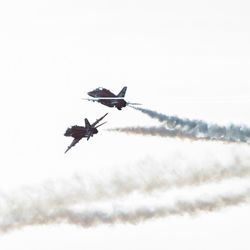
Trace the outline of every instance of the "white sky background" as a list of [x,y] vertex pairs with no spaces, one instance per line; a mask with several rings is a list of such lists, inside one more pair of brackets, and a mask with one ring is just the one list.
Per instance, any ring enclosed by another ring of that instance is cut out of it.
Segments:
[[[99,104],[81,101],[88,91],[100,86],[105,87],[117,94],[123,86],[128,86],[126,100],[143,103],[145,107],[165,113],[182,117],[203,119],[207,121],[225,124],[232,123],[250,125],[249,107],[250,77],[249,73],[250,61],[250,20],[249,11],[250,5],[247,1],[60,1],[1,1],[0,6],[0,93],[1,123],[0,192],[10,193],[25,186],[39,186],[46,181],[69,180],[76,174],[104,179],[116,171],[129,172],[138,161],[155,158],[174,162],[169,168],[176,166],[175,159],[188,166],[194,162],[203,163],[214,158],[227,161],[234,153],[242,157],[247,156],[249,148],[245,146],[235,146],[212,143],[192,143],[185,141],[135,136],[128,136],[105,132],[103,125],[98,135],[87,142],[83,140],[65,155],[64,151],[72,140],[62,136],[68,126],[84,124],[84,118],[88,117],[91,122],[108,112],[106,128],[121,126],[158,124],[144,115],[128,108],[121,111],[110,109]],[[186,216],[153,220],[137,225],[101,226],[89,229],[65,225],[30,227],[4,235],[0,235],[0,249],[6,250],[13,249],[131,249],[229,249],[249,249],[249,206],[242,206],[218,212],[200,215],[194,218]],[[242,184],[238,183],[228,189],[233,190]]]

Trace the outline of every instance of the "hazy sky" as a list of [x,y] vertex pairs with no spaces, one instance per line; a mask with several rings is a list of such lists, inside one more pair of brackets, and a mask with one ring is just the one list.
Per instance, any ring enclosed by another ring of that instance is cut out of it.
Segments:
[[[164,138],[136,136],[107,132],[105,128],[137,125],[141,126],[158,125],[158,122],[128,107],[120,111],[82,100],[87,92],[102,85],[117,94],[124,86],[128,86],[126,100],[141,103],[147,108],[170,115],[227,125],[231,123],[250,126],[249,106],[250,80],[250,30],[249,1],[194,1],[144,1],[140,0],[126,1],[57,1],[14,1],[0,2],[0,83],[1,128],[0,221],[5,220],[9,205],[12,209],[19,204],[23,207],[22,214],[28,214],[36,199],[39,208],[47,194],[51,195],[60,186],[60,203],[75,199],[70,193],[78,179],[88,183],[88,190],[94,194],[104,184],[105,192],[109,196],[110,179],[120,178],[126,186],[137,181],[142,184],[172,173],[181,178],[192,169],[197,169],[226,168],[239,163],[239,158],[246,166],[250,156],[248,145],[233,145],[205,142],[195,142]],[[114,225],[101,225],[87,229],[65,223],[39,226],[29,226],[0,235],[0,249],[8,250],[19,249],[61,249],[110,249],[180,249],[206,249],[249,250],[249,205],[241,205],[210,213],[203,212],[193,218],[187,215],[167,217],[149,220],[135,225],[118,223]],[[81,201],[72,208],[81,210],[81,205],[85,208],[107,210],[117,208],[133,211],[138,207],[156,208],[156,204],[174,204],[176,200],[211,199],[221,194],[237,193],[248,188],[249,179],[242,176],[217,183],[157,190],[149,194],[134,192],[105,200],[91,202]],[[101,127],[99,134],[87,142],[83,140],[65,155],[64,152],[72,139],[62,136],[68,126],[83,125],[85,116],[92,122],[106,113],[108,123]]]

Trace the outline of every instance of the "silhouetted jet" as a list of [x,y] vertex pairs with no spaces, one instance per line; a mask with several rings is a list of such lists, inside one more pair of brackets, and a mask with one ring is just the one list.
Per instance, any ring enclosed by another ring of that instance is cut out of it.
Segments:
[[125,108],[128,104],[135,105],[141,105],[138,103],[130,103],[125,101],[124,98],[126,93],[127,87],[123,87],[123,88],[119,93],[118,95],[113,94],[112,92],[107,89],[101,87],[89,92],[88,91],[88,95],[94,98],[88,98],[84,100],[94,101],[98,102],[106,106],[111,107],[115,107],[119,110],[121,110],[124,106]]
[[108,113],[105,114],[105,115],[98,119],[92,124],[91,125],[86,117],[85,120],[85,127],[76,125],[71,127],[67,129],[64,135],[64,136],[73,137],[74,139],[70,145],[65,152],[66,153],[69,149],[77,144],[81,139],[85,137],[89,140],[89,138],[95,134],[99,133],[98,132],[97,128],[106,123],[106,122],[103,123],[97,126],[96,126]]

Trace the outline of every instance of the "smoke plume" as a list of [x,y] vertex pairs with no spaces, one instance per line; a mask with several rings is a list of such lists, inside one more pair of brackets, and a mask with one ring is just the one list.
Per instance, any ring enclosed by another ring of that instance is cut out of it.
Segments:
[[167,216],[196,215],[203,212],[210,212],[220,210],[227,207],[243,204],[249,202],[250,196],[250,188],[248,188],[244,191],[233,194],[224,194],[218,195],[212,198],[200,198],[192,201],[186,200],[181,200],[181,199],[170,205],[155,205],[151,204],[131,209],[122,207],[112,206],[110,210],[108,211],[104,209],[84,209],[79,212],[72,209],[62,208],[52,210],[48,208],[46,209],[42,209],[35,205],[28,211],[18,212],[13,210],[11,213],[7,214],[0,219],[0,231],[4,233],[14,229],[18,229],[30,225],[45,225],[62,223],[66,223],[76,225],[83,227],[90,227],[102,224],[130,223],[135,224],[151,219],[167,217]]
[[[144,162],[139,162],[135,165],[127,172],[116,172],[107,178],[101,179],[87,178],[76,175],[72,178],[68,180],[56,181],[47,181],[39,187],[24,187],[15,192],[10,195],[2,193],[0,195],[0,214],[5,211],[18,211],[22,213],[31,209],[35,205],[43,210],[47,207],[52,209],[77,204],[83,202],[87,203],[113,199],[127,196],[133,193],[150,194],[155,191],[165,191],[172,188],[181,188],[201,185],[208,183],[214,183],[233,178],[242,178],[250,176],[250,161],[249,157],[238,156],[232,159],[227,166],[216,160],[204,163],[202,169],[194,164],[196,163],[190,163],[186,166],[186,170],[182,170],[178,167],[178,163],[173,163],[161,161],[159,162],[149,159]],[[173,170],[168,169],[171,166]]]
[[[206,201],[184,202],[180,201],[176,203],[174,208],[167,207],[159,208],[153,208],[153,205],[147,208],[141,208],[135,211],[114,211],[114,214],[104,213],[101,211],[90,211],[79,213],[67,209],[68,207],[82,203],[89,206],[92,202],[99,202],[102,200],[110,200],[125,197],[135,192],[142,194],[150,194],[155,191],[165,191],[171,188],[179,188],[199,185],[213,182],[217,182],[236,177],[241,178],[250,176],[249,158],[239,157],[235,157],[230,164],[225,167],[222,163],[214,161],[209,163],[201,169],[194,165],[187,166],[187,170],[178,172],[175,167],[173,171],[166,171],[170,165],[163,162],[147,161],[150,166],[146,166],[142,163],[134,167],[137,171],[127,174],[117,172],[108,179],[104,181],[98,180],[87,180],[82,177],[77,176],[67,181],[55,182],[48,182],[44,184],[40,188],[28,187],[21,189],[17,194],[8,195],[1,193],[0,198],[0,230],[6,231],[26,225],[66,222],[86,226],[91,226],[96,224],[105,223],[126,222],[135,223],[148,218],[165,216],[173,214],[191,213],[191,209],[195,213],[209,210],[208,207],[212,207],[213,210],[219,209],[219,199],[226,206],[232,200],[233,205],[237,205],[237,198],[241,203],[249,194],[249,189],[245,195],[229,197],[230,195],[215,199],[215,204],[211,201]],[[202,204],[207,204],[202,208]]]
[[187,135],[185,136],[190,136],[200,138],[213,139],[226,141],[233,142],[250,142],[250,128],[245,126],[239,126],[232,124],[228,126],[221,126],[214,124],[210,124],[205,122],[201,120],[196,120],[182,119],[176,116],[170,116],[166,115],[147,109],[131,106],[130,107],[143,113],[154,119],[156,119],[162,122],[166,122],[169,127],[176,130],[176,133],[181,133]]
[[123,132],[123,133],[147,136],[151,136],[168,137],[173,138],[186,139],[194,141],[220,141],[226,143],[243,143],[240,141],[230,141],[225,138],[221,137],[211,137],[207,135],[203,134],[200,134],[199,136],[182,131],[178,129],[170,129],[163,126],[158,127],[154,126],[148,127],[142,127],[139,126],[135,127],[126,127],[114,128],[106,129],[106,131],[115,132]]

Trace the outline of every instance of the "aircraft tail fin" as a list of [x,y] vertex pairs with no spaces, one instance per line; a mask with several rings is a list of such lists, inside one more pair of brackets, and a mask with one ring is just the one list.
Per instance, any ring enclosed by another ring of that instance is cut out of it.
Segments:
[[126,86],[124,87],[123,88],[119,93],[117,96],[118,97],[125,97],[126,92],[127,88]]
[[91,126],[87,118],[85,118],[85,125],[86,129],[90,128]]

